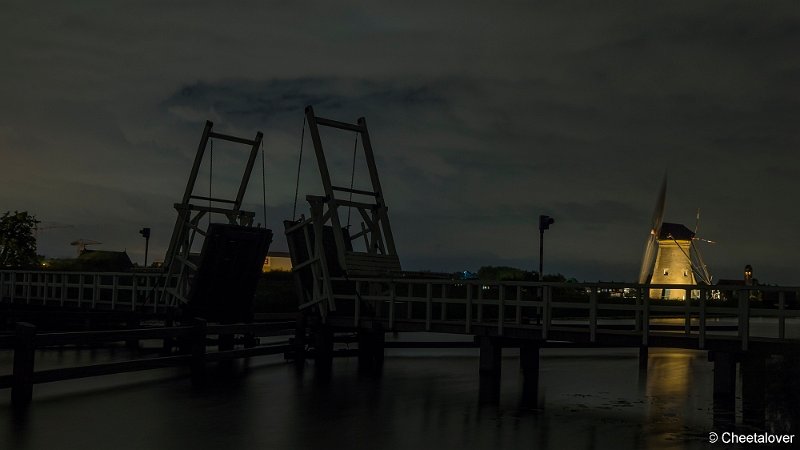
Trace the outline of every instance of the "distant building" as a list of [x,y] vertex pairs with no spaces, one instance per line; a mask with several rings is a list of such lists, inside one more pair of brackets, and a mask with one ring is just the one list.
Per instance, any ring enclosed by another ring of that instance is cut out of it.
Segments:
[[84,249],[77,258],[63,259],[47,259],[41,262],[41,268],[48,270],[71,271],[106,272],[126,272],[133,269],[133,263],[125,251],[116,251],[92,250]]
[[268,252],[263,265],[262,272],[284,271],[285,272],[293,270],[289,252],[279,252]]
[[[718,286],[751,286],[755,287],[759,285],[758,280],[753,277],[753,267],[749,264],[744,267],[743,279],[720,279],[716,282]],[[719,289],[720,297],[724,299],[735,299],[739,295],[732,289]],[[761,300],[761,293],[758,291],[750,291],[749,298],[755,300]]]
[[[670,223],[663,223],[658,237],[658,251],[650,284],[696,285],[696,282],[690,257],[691,246],[695,233],[682,224]],[[674,300],[686,300],[686,289],[655,288],[650,290],[650,298]]]
[[93,250],[85,249],[77,259],[77,263],[81,270],[94,271],[122,272],[130,270],[134,266],[126,251],[117,251]]

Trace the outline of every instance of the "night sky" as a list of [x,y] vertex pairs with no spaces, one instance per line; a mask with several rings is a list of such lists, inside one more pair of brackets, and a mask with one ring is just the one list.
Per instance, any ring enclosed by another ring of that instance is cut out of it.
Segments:
[[[554,2],[411,2],[235,2],[117,2],[109,1],[41,2],[4,1],[0,7],[0,210],[28,210],[53,229],[40,231],[39,252],[49,256],[72,256],[71,240],[82,238],[102,241],[101,249],[126,251],[141,264],[145,244],[137,230],[152,227],[150,258],[162,259],[176,215],[172,205],[181,197],[205,119],[214,121],[216,131],[252,138],[259,129],[265,133],[268,226],[277,232],[273,250],[286,250],[282,222],[291,216],[304,105],[312,104],[320,116],[351,122],[366,116],[401,260],[407,270],[453,271],[500,264],[534,270],[538,265],[538,214],[549,214],[557,220],[546,236],[545,270],[584,280],[635,281],[662,177],[669,173],[665,220],[694,228],[696,208],[702,209],[699,235],[719,243],[700,247],[715,278],[738,278],[747,263],[762,283],[800,284],[796,263],[800,242],[800,212],[797,203],[800,79],[800,8],[796,1],[746,2]],[[213,192],[232,186],[244,156],[238,147],[215,145]],[[353,136],[330,135],[328,152],[337,184],[349,185]],[[311,147],[307,139],[299,202],[306,213],[305,193],[320,193]],[[260,160],[245,201],[263,224]],[[365,169],[358,165],[355,187],[364,187]],[[197,189],[208,192],[207,166]]]

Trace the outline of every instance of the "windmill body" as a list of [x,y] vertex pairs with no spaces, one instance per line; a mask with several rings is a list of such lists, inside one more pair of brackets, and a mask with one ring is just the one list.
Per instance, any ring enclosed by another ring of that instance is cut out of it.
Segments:
[[[644,252],[638,280],[639,284],[681,285],[685,287],[673,289],[665,288],[649,288],[649,298],[676,300],[687,300],[687,294],[686,285],[696,285],[698,280],[707,285],[712,284],[712,278],[694,241],[698,240],[712,243],[714,242],[696,237],[699,220],[699,209],[697,217],[698,222],[694,231],[681,224],[663,222],[667,182],[665,175],[657,200],[652,219],[650,231]],[[693,291],[692,295],[697,295],[697,291]]]
[[[695,234],[684,225],[673,223],[663,223],[657,237],[658,247],[656,259],[650,284],[696,285],[696,281],[690,256],[692,249],[692,244]],[[674,300],[686,300],[686,290],[682,288],[677,289],[661,288],[650,288],[650,298]]]

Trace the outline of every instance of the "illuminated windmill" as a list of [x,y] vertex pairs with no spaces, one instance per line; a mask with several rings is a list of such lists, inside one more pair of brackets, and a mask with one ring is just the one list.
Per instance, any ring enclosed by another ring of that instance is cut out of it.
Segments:
[[[694,232],[681,224],[663,222],[667,181],[665,177],[661,187],[652,219],[650,233],[645,249],[639,276],[639,284],[649,283],[653,284],[696,285],[699,279],[703,284],[711,284],[711,276],[694,241],[701,240],[710,243],[714,242],[696,237],[699,220],[699,209],[697,215],[697,222]],[[686,300],[686,289],[680,289],[654,288],[649,290],[649,298],[654,298],[674,300]]]

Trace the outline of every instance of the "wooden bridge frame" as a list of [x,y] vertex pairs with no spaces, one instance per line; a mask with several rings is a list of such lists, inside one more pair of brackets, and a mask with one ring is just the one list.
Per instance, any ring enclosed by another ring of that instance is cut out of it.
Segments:
[[[301,298],[301,309],[316,307],[324,320],[329,311],[335,311],[336,307],[330,273],[333,266],[341,267],[348,276],[366,275],[370,276],[379,275],[384,276],[402,271],[397,253],[372,148],[365,118],[358,118],[356,125],[316,116],[312,107],[308,106],[305,110],[306,118],[313,143],[317,164],[325,196],[309,195],[305,197],[310,205],[310,218],[301,217],[299,221],[286,223],[286,234],[302,233],[306,248],[297,250],[293,239],[289,238],[289,248],[292,255],[293,271],[310,270],[313,277],[312,287],[297,290]],[[333,185],[320,134],[319,127],[324,127],[353,132],[359,136],[371,184],[371,191]],[[361,230],[353,235],[341,225],[340,212],[341,207],[355,209],[360,221]],[[323,238],[325,226],[331,228],[336,252],[335,261],[328,261]],[[353,251],[353,243],[360,239],[364,239],[365,251]],[[371,200],[367,201],[352,200],[353,195]],[[350,198],[337,198],[337,194],[348,194]]]
[[[1,270],[0,275],[0,303],[22,303],[27,305],[84,308],[104,310],[135,311],[161,313],[173,309],[171,305],[163,301],[161,294],[165,285],[166,275],[160,272],[68,272],[46,271],[15,271]],[[174,276],[171,284],[175,286]]]
[[[786,336],[786,319],[800,319],[800,309],[787,309],[787,293],[800,300],[800,287],[767,287],[668,285],[670,289],[680,288],[689,291],[699,291],[699,298],[676,305],[647,298],[647,290],[661,285],[598,283],[499,282],[409,279],[340,278],[332,280],[339,286],[350,282],[352,289],[347,293],[333,293],[341,312],[328,318],[332,326],[366,328],[380,322],[388,331],[427,331],[544,341],[566,341],[596,344],[618,344],[628,346],[662,346],[699,349],[720,349],[745,351],[755,346],[761,350],[800,351],[800,336],[790,339]],[[777,327],[772,336],[757,336],[751,331],[750,320],[755,317],[777,317]],[[631,329],[606,329],[602,323],[602,311],[632,317]],[[661,317],[683,317],[683,329],[679,332],[660,331],[653,328],[652,321]],[[776,308],[761,307],[750,300],[753,291],[777,293]],[[734,318],[737,325],[737,332],[715,332],[708,321],[719,318]],[[612,290],[621,291],[626,289],[635,293],[635,297],[612,302],[601,301],[601,293]],[[713,293],[720,290],[735,291],[738,296],[735,302],[712,300]],[[586,302],[558,295],[563,289],[586,293]],[[365,286],[384,284],[387,294],[376,295],[364,291]],[[366,317],[361,312],[366,302],[372,311],[380,311],[376,316]],[[572,311],[570,320],[557,318],[553,313],[557,311]],[[452,295],[456,287],[462,289],[462,295]],[[456,317],[453,312],[457,307],[460,311]]]
[[[253,212],[241,210],[243,199],[263,137],[263,132],[257,132],[253,140],[228,135],[212,131],[213,125],[212,121],[207,121],[204,128],[182,200],[174,205],[178,214],[165,258],[164,265],[168,279],[176,275],[177,281],[161,291],[161,302],[175,306],[188,302],[192,276],[198,271],[197,261],[191,251],[198,234],[203,240],[207,232],[200,227],[200,221],[207,214],[223,215],[232,224],[251,226],[255,215]],[[248,146],[249,150],[247,161],[235,199],[196,195],[195,185],[210,138]],[[208,202],[202,205],[198,202]]]

